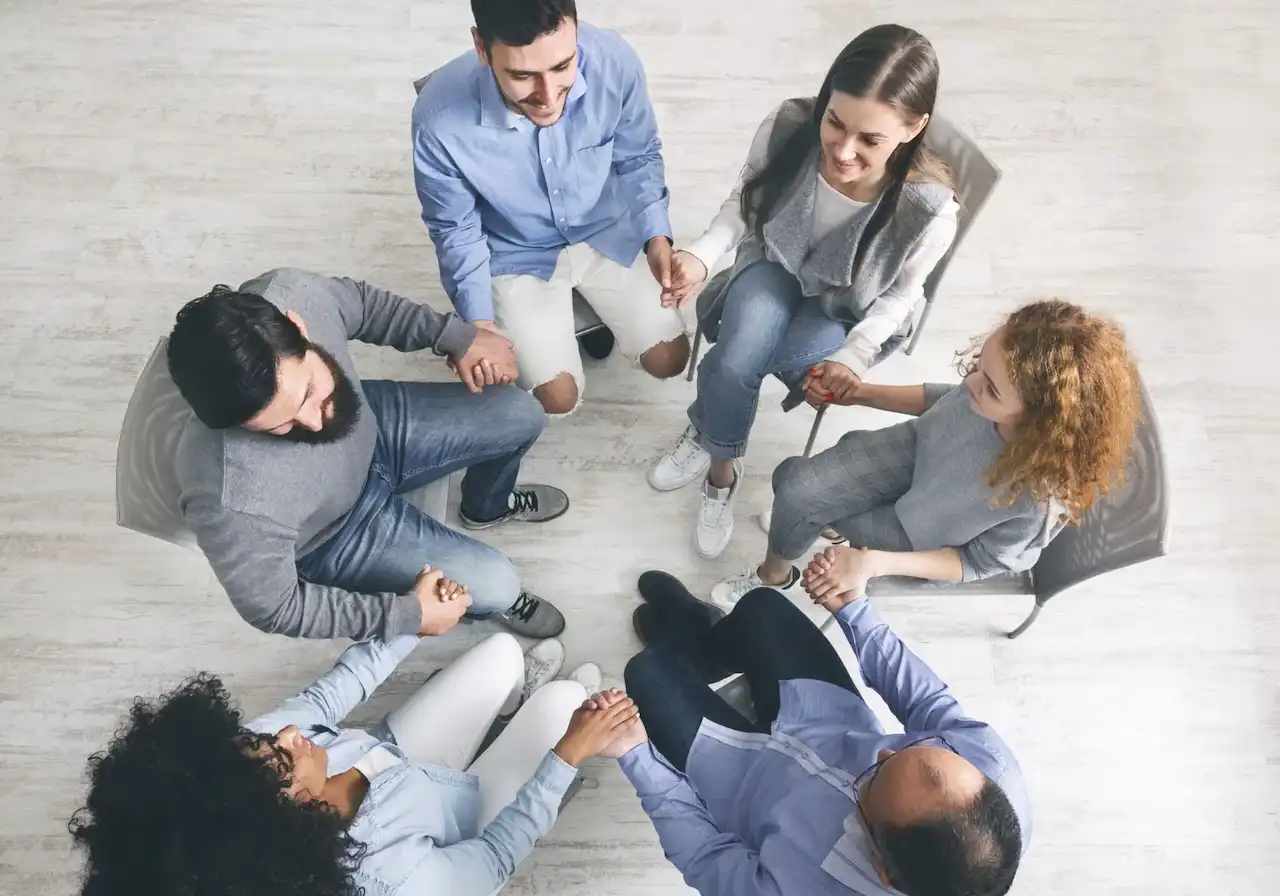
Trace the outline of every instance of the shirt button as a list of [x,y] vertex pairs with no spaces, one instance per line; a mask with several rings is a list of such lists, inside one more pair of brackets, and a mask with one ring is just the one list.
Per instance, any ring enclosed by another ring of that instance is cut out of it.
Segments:
[[555,190],[553,190],[553,195],[559,195],[560,191],[557,189]]
[[545,159],[544,157],[544,163],[549,164],[550,164],[552,160],[550,157],[546,157]]

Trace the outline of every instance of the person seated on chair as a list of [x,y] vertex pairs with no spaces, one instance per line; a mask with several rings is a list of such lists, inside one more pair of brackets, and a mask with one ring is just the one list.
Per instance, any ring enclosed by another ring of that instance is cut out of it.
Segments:
[[695,524],[695,548],[705,558],[720,556],[730,541],[742,464],[765,376],[778,374],[794,391],[785,408],[799,403],[799,382],[805,370],[815,368],[827,390],[843,395],[855,388],[868,369],[897,348],[908,335],[925,280],[955,239],[957,206],[946,165],[923,143],[938,87],[938,64],[932,45],[918,32],[886,24],[861,33],[836,58],[816,98],[785,100],[759,127],[740,180],[701,239],[673,256],[671,298],[681,302],[723,255],[737,243],[736,261],[703,289],[697,301],[700,331],[714,342],[698,369],[697,396],[687,412],[690,422],[674,446],[648,474],[651,487],[665,492],[701,480],[702,500]]
[[[135,893],[187,893],[205,896],[339,896],[437,893],[452,896],[488,896],[505,883],[553,825],[582,761],[603,752],[636,715],[630,701],[614,703],[607,712],[581,708],[589,692],[578,680],[525,682],[531,696],[489,748],[473,759],[501,708],[520,699],[523,674],[520,645],[510,634],[497,633],[429,680],[415,695],[368,731],[340,726],[344,718],[363,703],[419,641],[413,634],[349,646],[329,673],[278,708],[246,724],[220,679],[202,673],[154,701],[137,700],[107,750],[90,758],[87,805],[74,816],[69,829],[88,859],[83,896]],[[598,687],[598,668],[582,671]]]
[[[511,520],[542,522],[556,518],[569,508],[564,492],[546,485],[516,485],[520,462],[546,425],[542,407],[513,385],[516,363],[508,340],[364,282],[284,268],[263,274],[234,290],[220,286],[180,309],[167,346],[170,376],[195,414],[179,438],[175,463],[182,515],[236,609],[249,623],[266,632],[313,638],[389,639],[400,634],[440,635],[456,623],[462,610],[436,600],[419,574],[427,564],[468,585],[474,617],[498,616],[516,633],[539,639],[560,634],[564,618],[551,604],[524,590],[510,561],[502,553],[433,519],[408,502],[404,494],[465,467],[459,516],[464,527],[481,530]],[[429,348],[446,357],[466,384],[359,380],[347,343],[350,339],[409,352]]]
[[445,289],[462,318],[511,338],[519,361],[521,386],[532,391],[549,414],[565,414],[576,408],[584,389],[583,365],[574,335],[573,292],[576,288],[612,332],[621,351],[655,378],[678,376],[688,362],[689,342],[674,302],[661,296],[670,282],[671,236],[661,143],[639,56],[618,34],[578,22],[574,0],[472,0],[474,50],[443,66],[427,80],[414,107],[412,127],[415,180],[423,217],[434,243]]
[[[1030,806],[1019,766],[1005,742],[986,724],[966,715],[945,684],[881,621],[868,599],[851,593],[831,595],[823,602],[854,649],[866,684],[880,695],[903,726],[903,734],[887,734],[860,694],[833,644],[791,601],[773,589],[757,589],[744,597],[729,615],[698,601],[672,576],[649,571],[639,579],[644,603],[635,614],[637,632],[649,646],[626,665],[626,690],[639,708],[644,730],[625,735],[613,748],[655,827],[666,856],[702,896],[842,895],[998,896],[1009,889],[1031,834]],[[743,673],[755,706],[754,722],[733,708],[708,685],[735,673]],[[607,707],[615,697],[605,693],[598,704]]]
[[768,551],[762,564],[714,586],[711,599],[725,609],[762,584],[790,590],[803,582],[793,563],[830,526],[853,547],[833,546],[815,559],[803,584],[816,597],[864,590],[874,576],[904,576],[943,582],[971,581],[1031,568],[1052,539],[1123,478],[1141,403],[1139,378],[1120,327],[1065,301],[1044,301],[1021,307],[961,362],[963,385],[891,386],[858,383],[857,388],[834,393],[817,372],[805,378],[805,397],[813,404],[861,405],[917,418],[884,429],[848,432],[831,448],[812,457],[787,459],[773,472],[774,502],[768,517]]

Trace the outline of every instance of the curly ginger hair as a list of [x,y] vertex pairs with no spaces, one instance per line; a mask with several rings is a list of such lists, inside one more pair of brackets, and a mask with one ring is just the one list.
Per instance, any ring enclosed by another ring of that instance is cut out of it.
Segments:
[[1122,484],[1141,405],[1139,378],[1121,327],[1064,300],[1035,301],[1011,313],[1000,330],[1007,372],[1024,405],[1024,417],[991,470],[991,487],[1002,489],[1009,504],[1026,494],[1040,501],[1054,500],[1062,504],[1073,523],[1103,495]]

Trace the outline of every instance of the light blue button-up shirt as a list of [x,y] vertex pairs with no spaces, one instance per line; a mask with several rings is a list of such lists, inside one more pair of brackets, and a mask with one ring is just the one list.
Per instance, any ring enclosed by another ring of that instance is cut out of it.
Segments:
[[875,869],[872,851],[854,803],[854,780],[877,760],[877,752],[941,734],[955,750],[1005,790],[1020,820],[1024,850],[1031,834],[1030,808],[1021,772],[1007,745],[984,723],[967,717],[945,684],[883,624],[869,601],[861,598],[835,616],[858,656],[864,678],[884,699],[906,732],[888,736],[865,701],[847,690],[814,680],[792,680],[781,684],[781,710],[770,734],[745,734],[704,721],[690,753],[687,776],[678,772],[647,743],[619,760],[656,829],[665,854],[702,896],[848,896],[892,896],[897,892],[882,885]]
[[558,123],[540,128],[507,106],[490,70],[469,51],[430,75],[415,104],[412,120],[415,181],[423,217],[435,245],[443,284],[458,313],[467,321],[493,319],[491,276],[531,273],[545,280],[553,275],[560,250],[582,241],[619,264],[630,267],[649,238],[671,235],[660,139],[639,56],[617,33],[579,23],[577,74]]
[[248,723],[254,732],[273,734],[295,724],[305,736],[328,750],[328,776],[346,772],[380,744],[397,762],[381,762],[349,831],[368,848],[355,876],[369,896],[434,893],[456,896],[488,896],[505,883],[553,824],[576,771],[549,751],[534,776],[520,789],[514,801],[482,829],[479,823],[480,801],[478,778],[468,773],[411,762],[397,746],[385,722],[372,732],[338,727],[343,718],[365,701],[419,641],[418,636],[402,635],[387,643],[370,641],[354,644],[341,654],[332,670],[275,710]]

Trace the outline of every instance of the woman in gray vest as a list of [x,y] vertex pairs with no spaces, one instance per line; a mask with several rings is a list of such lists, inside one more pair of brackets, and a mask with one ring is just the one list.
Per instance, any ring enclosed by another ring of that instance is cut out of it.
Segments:
[[742,464],[764,377],[776,374],[793,388],[788,403],[799,403],[801,380],[812,367],[823,392],[835,401],[854,392],[868,369],[896,349],[910,332],[915,304],[922,298],[924,280],[955,239],[957,206],[945,165],[923,144],[938,85],[938,63],[932,45],[918,32],[896,25],[881,25],[862,33],[839,54],[816,98],[785,100],[759,127],[740,180],[704,235],[673,258],[673,284],[663,297],[666,302],[682,301],[726,252],[738,246],[733,266],[710,281],[697,300],[702,332],[714,343],[698,369],[698,396],[688,410],[690,425],[648,476],[654,489],[674,490],[702,478],[703,497],[695,528],[695,546],[702,557],[716,558],[729,543],[733,526],[732,509],[742,476]]

